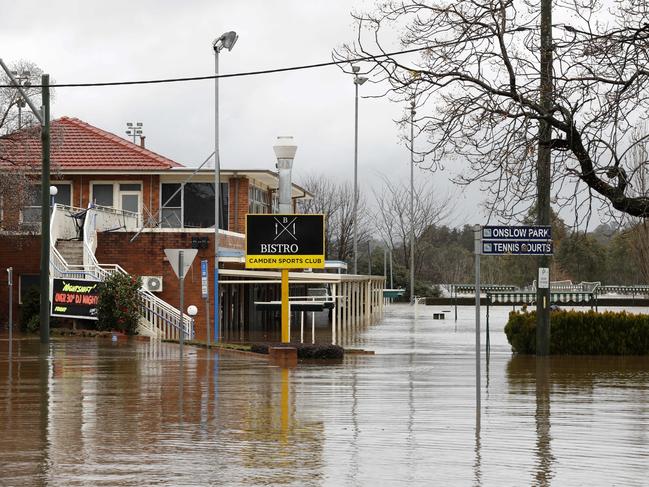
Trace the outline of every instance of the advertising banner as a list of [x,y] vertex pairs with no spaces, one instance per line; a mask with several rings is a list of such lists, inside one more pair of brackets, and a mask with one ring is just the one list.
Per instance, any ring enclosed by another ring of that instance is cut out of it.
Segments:
[[88,280],[68,279],[61,279],[55,278],[53,280],[51,304],[52,304],[51,316],[96,320],[98,319],[97,312],[99,296],[99,286],[100,282]]

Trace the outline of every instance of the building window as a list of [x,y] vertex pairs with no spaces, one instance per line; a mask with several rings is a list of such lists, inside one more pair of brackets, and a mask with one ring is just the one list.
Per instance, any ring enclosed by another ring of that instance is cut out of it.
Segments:
[[173,183],[175,184],[162,184],[161,193],[161,226],[164,228],[178,228],[182,227],[182,191],[179,191],[182,185]]
[[[161,187],[161,204],[160,221],[162,227],[173,228],[209,228],[214,226],[214,183],[185,183],[178,194],[173,195],[180,188],[180,183],[163,183]],[[228,183],[221,183],[220,192],[221,202],[220,207],[221,213],[219,223],[219,228],[228,230],[229,195]]]
[[23,304],[26,295],[30,288],[35,288],[38,292],[40,289],[40,274],[21,274],[19,277],[19,304]]
[[269,192],[263,189],[256,186],[249,186],[249,213],[270,213],[271,207]]
[[[39,223],[41,220],[41,184],[30,185],[27,191],[27,195],[21,213],[21,222],[29,224]],[[54,203],[69,206],[71,205],[72,197],[72,189],[70,183],[54,183],[56,184],[51,184],[57,188],[57,194],[54,198]]]
[[92,184],[92,202],[96,205],[107,207],[114,207],[114,197],[113,184]]

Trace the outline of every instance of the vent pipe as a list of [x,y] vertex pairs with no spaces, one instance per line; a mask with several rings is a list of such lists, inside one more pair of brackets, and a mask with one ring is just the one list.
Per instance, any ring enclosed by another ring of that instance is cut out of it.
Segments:
[[291,175],[293,162],[297,149],[292,136],[279,136],[277,139],[277,145],[273,146],[274,151],[277,159],[277,167],[279,175],[279,214],[288,214],[293,213],[291,196],[292,190],[292,182]]

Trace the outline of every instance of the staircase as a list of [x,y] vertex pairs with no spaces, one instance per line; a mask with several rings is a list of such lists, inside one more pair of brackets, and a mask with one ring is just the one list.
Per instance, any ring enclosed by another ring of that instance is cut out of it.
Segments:
[[83,266],[84,248],[83,241],[77,240],[59,240],[55,246],[61,256],[68,265],[77,266]]
[[[87,208],[82,236],[83,240],[78,240],[78,231],[70,215],[85,210],[56,204],[52,212],[50,230],[50,276],[77,279],[86,279],[102,281],[115,272],[129,274],[118,264],[99,264],[95,256],[97,237],[97,231],[122,229],[134,231],[138,228],[139,214],[102,207]],[[138,334],[155,338],[178,340],[182,332],[186,340],[194,337],[194,320],[185,314],[180,318],[180,311],[152,293],[140,289],[141,304]]]

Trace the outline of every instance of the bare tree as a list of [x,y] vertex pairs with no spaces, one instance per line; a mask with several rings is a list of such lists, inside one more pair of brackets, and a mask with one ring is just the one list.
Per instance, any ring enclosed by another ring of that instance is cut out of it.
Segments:
[[[340,183],[321,175],[313,175],[306,178],[303,185],[307,191],[315,196],[311,199],[302,201],[302,210],[306,213],[321,213],[325,215],[325,247],[328,258],[345,261],[351,260],[353,251],[352,245],[353,233],[353,185],[349,183]],[[359,241],[367,240],[369,234],[367,222],[367,212],[365,200],[359,192],[358,211],[358,224],[357,228]]]
[[[0,88],[0,134],[6,135],[14,132],[20,128],[33,126],[39,123],[26,104],[21,94],[16,88],[10,87]],[[32,62],[26,61],[20,61],[9,65],[10,70],[14,72],[24,90],[36,106],[40,106],[41,102],[40,98],[41,88],[35,87],[41,85],[41,80],[42,70]],[[4,71],[0,71],[0,85],[11,85],[11,81]]]
[[647,119],[649,111],[649,3],[635,0],[620,0],[611,4],[594,0],[570,0],[554,3],[553,57],[554,95],[549,111],[540,104],[539,2],[535,0],[495,0],[480,2],[469,0],[406,0],[381,3],[374,12],[353,14],[359,25],[357,40],[334,54],[339,60],[377,56],[394,50],[393,31],[403,32],[398,40],[402,49],[419,51],[406,56],[374,57],[369,70],[375,82],[388,81],[391,99],[408,102],[417,94],[417,130],[428,139],[422,154],[432,170],[454,158],[468,161],[468,168],[456,178],[461,183],[480,181],[489,198],[488,205],[505,219],[523,214],[536,198],[536,158],[539,120],[547,120],[552,127],[552,197],[555,205],[572,205],[579,218],[587,218],[596,200],[625,214],[649,217],[649,194],[631,191],[637,172],[631,169],[630,154],[638,143],[631,138],[632,129],[639,121]]
[[434,193],[429,181],[415,182],[413,195],[414,199],[413,212],[413,219],[411,220],[409,211],[410,193],[409,185],[394,182],[383,176],[384,186],[374,191],[377,207],[374,223],[380,236],[390,249],[400,249],[403,266],[408,267],[410,256],[410,240],[411,222],[413,222],[415,246],[415,268],[418,273],[423,265],[424,248],[417,244],[429,228],[442,222],[450,214],[448,197],[439,198]]

